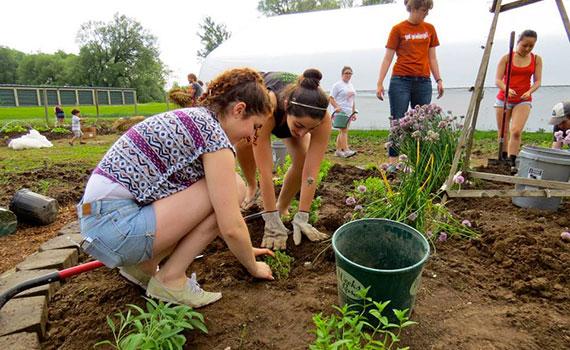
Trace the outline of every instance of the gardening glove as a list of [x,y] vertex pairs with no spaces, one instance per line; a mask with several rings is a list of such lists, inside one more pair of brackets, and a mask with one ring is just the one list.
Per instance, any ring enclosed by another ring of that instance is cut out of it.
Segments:
[[281,220],[280,216],[279,211],[272,211],[261,214],[265,222],[264,235],[262,241],[261,246],[271,249],[278,250],[286,249],[286,245],[287,237],[290,232],[284,225]]
[[311,241],[319,241],[328,238],[328,235],[319,231],[315,228],[308,222],[309,218],[309,213],[300,211],[296,213],[292,222],[294,231],[293,238],[295,245],[301,244],[302,234],[306,235]]

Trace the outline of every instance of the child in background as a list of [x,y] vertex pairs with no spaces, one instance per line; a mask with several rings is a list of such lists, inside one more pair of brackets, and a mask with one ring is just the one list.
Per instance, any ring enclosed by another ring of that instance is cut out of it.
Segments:
[[73,137],[69,143],[72,147],[73,145],[75,140],[79,138],[80,144],[86,144],[82,140],[81,121],[81,115],[79,110],[77,109],[73,109],[71,113],[72,113],[72,129]]
[[63,110],[61,107],[61,105],[56,105],[55,108],[56,122],[56,126],[63,126],[64,124],[64,119],[65,115]]
[[549,121],[549,124],[554,125],[553,129],[554,139],[552,144],[552,148],[558,149],[562,149],[563,145],[570,145],[570,101],[566,101],[558,103],[553,107],[552,116]]

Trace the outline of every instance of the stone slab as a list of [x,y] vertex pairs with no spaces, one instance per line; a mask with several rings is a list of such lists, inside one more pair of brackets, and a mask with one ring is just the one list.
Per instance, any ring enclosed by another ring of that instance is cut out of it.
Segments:
[[21,350],[40,350],[40,345],[37,333],[22,332],[0,337],[0,349]]
[[[51,273],[58,271],[54,269],[50,269],[48,270],[27,270],[15,272],[9,275],[0,278],[0,294],[11,288],[23,282]],[[53,282],[48,284],[42,285],[22,292],[13,297],[14,298],[45,295],[50,301],[54,293],[60,286],[60,282]]]
[[17,265],[16,266],[16,271],[26,270],[49,269],[56,269],[61,270],[76,265],[78,261],[78,253],[77,249],[58,249],[54,250],[49,250],[33,254]]
[[32,332],[37,333],[42,339],[45,335],[47,319],[47,300],[45,296],[37,296],[33,297],[12,299],[0,310],[0,336],[21,332]]
[[79,234],[80,232],[80,228],[79,223],[77,220],[69,223],[63,227],[62,227],[58,233],[58,235],[62,235]]
[[79,249],[79,245],[82,240],[82,236],[79,234],[66,234],[57,236],[42,244],[39,249],[40,252],[48,250],[61,249],[68,249],[72,248]]

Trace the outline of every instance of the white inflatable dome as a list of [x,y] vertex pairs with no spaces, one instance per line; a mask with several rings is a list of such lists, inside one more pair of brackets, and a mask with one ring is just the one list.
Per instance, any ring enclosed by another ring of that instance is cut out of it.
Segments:
[[[323,87],[328,88],[339,79],[342,66],[349,65],[355,72],[352,82],[358,90],[375,90],[380,64],[389,32],[392,26],[407,18],[408,13],[400,0],[394,4],[371,6],[262,18],[254,22],[246,29],[236,33],[208,56],[203,63],[200,72],[200,79],[207,81],[226,68],[248,66],[264,71],[286,71],[298,73],[309,67],[319,68],[324,74]],[[442,76],[447,88],[473,86],[476,78],[493,15],[489,10],[492,0],[436,0],[433,10],[429,14],[426,21],[435,25],[441,44],[437,51]],[[538,40],[535,52],[544,58],[543,85],[570,85],[570,71],[569,67],[570,47],[555,1],[542,1],[524,7],[505,12],[500,15],[493,50],[486,81],[486,86],[494,86],[495,67],[500,56],[508,51],[509,33],[513,30],[519,33],[527,28],[538,32]],[[565,8],[570,10],[570,0],[564,0]],[[384,83],[388,86],[388,77]]]

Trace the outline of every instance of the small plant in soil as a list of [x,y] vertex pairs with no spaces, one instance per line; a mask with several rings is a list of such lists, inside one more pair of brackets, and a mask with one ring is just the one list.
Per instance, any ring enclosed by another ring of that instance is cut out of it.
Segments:
[[270,256],[265,256],[265,261],[271,269],[276,279],[280,280],[288,278],[290,273],[291,268],[291,264],[294,258],[281,251],[276,251],[274,257]]
[[[147,311],[136,305],[128,304],[129,310],[124,314],[119,312],[114,315],[119,319],[116,324],[111,317],[107,316],[107,323],[111,329],[114,337],[113,341],[107,340],[99,342],[94,346],[110,346],[115,349],[182,349],[187,339],[181,333],[187,330],[197,329],[203,332],[208,333],[202,314],[185,305],[171,305],[145,298]],[[134,316],[133,311],[139,314]]]
[[55,134],[59,134],[63,135],[67,134],[71,134],[71,131],[65,128],[61,127],[56,127],[52,129],[51,128],[51,133]]
[[[362,300],[362,304],[345,305],[341,307],[332,306],[338,312],[327,317],[320,313],[312,317],[316,328],[310,332],[316,335],[315,342],[308,347],[312,350],[326,350],[330,349],[347,350],[380,350],[391,349],[400,342],[400,334],[403,329],[417,323],[407,318],[408,309],[393,311],[399,323],[391,323],[387,317],[382,315],[382,313],[390,301],[382,302],[377,302],[366,296],[369,288],[358,291],[358,297]],[[366,308],[370,308],[369,313],[374,320],[369,319],[366,313]],[[378,323],[374,328],[370,323]],[[408,349],[398,347],[396,349]]]

